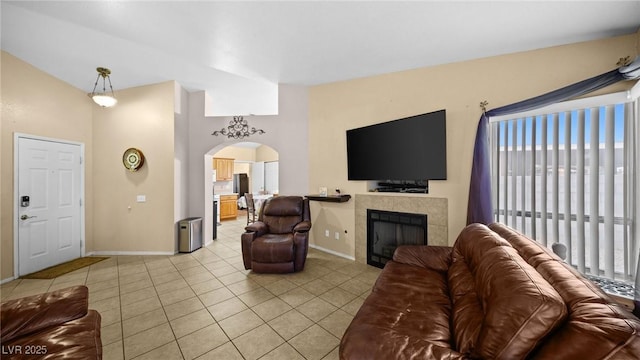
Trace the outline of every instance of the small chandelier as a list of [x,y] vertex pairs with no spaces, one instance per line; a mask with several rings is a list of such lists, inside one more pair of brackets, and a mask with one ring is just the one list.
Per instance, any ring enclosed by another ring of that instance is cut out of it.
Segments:
[[[117,100],[114,94],[110,79],[110,75],[111,71],[107,68],[99,67],[97,69],[98,75],[92,92],[88,95],[92,98],[94,102],[102,107],[111,107],[117,104]],[[102,77],[102,92],[96,92],[96,88],[101,77]],[[106,81],[108,80],[110,88],[110,95],[106,91]]]
[[211,135],[217,136],[221,135],[226,136],[230,139],[242,139],[251,135],[256,134],[262,134],[266,133],[264,130],[253,127],[249,128],[248,122],[244,120],[243,116],[234,116],[232,120],[229,122],[229,126],[213,132]]

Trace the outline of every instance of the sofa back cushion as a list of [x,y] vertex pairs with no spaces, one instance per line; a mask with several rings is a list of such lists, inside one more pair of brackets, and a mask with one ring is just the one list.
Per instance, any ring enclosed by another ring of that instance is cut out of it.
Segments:
[[496,223],[489,226],[506,240],[556,289],[568,307],[568,319],[536,352],[535,357],[542,359],[568,358],[573,359],[636,359],[640,358],[640,320],[611,299],[594,284],[584,277],[541,244],[532,240],[504,225]]
[[454,246],[451,269],[448,274],[454,316],[452,326],[457,349],[471,357],[498,359],[526,358],[545,338],[567,318],[567,308],[562,298],[552,286],[531,266],[527,263],[509,243],[484,225],[473,224],[466,227],[461,233]]

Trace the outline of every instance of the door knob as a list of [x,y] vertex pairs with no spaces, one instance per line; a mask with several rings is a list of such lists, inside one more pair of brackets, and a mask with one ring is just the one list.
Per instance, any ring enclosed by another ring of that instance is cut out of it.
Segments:
[[35,218],[38,216],[29,216],[25,214],[24,214],[19,218],[22,220],[26,220],[31,218]]

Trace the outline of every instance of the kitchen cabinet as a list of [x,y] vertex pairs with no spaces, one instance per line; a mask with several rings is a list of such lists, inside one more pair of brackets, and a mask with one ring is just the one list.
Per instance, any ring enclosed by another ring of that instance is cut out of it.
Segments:
[[220,220],[237,219],[237,200],[238,196],[236,193],[231,195],[220,195]]
[[234,163],[234,159],[226,158],[213,158],[213,167],[216,171],[216,181],[230,181],[233,179]]

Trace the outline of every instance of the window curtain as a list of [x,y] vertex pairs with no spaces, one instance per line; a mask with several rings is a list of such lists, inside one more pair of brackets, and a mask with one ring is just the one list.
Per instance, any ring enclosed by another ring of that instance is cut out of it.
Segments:
[[532,110],[581,96],[600,89],[623,80],[640,79],[640,55],[631,64],[553,91],[539,96],[501,107],[484,112],[481,116],[478,125],[474,147],[467,213],[467,224],[476,223],[490,224],[494,221],[491,191],[491,180],[489,146],[489,118],[493,116],[502,116]]

